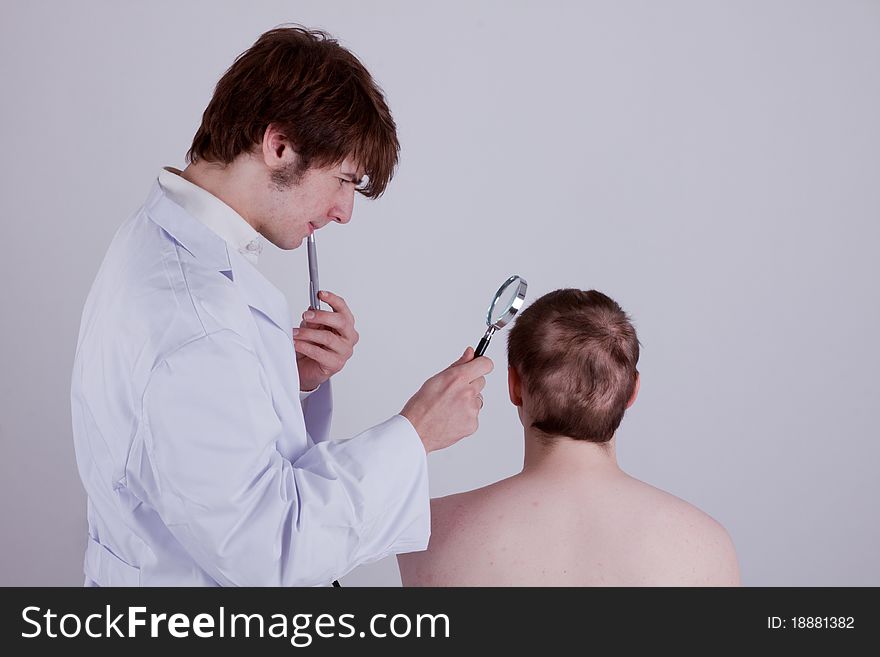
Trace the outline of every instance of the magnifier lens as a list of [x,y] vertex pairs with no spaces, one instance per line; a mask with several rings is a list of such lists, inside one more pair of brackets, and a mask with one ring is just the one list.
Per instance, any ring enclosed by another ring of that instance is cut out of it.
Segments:
[[486,317],[488,328],[485,334],[475,349],[475,356],[479,357],[484,353],[494,332],[506,326],[516,314],[522,305],[527,289],[527,282],[519,276],[514,275],[509,278],[497,291],[487,312]]
[[519,276],[514,275],[504,282],[494,296],[486,315],[488,329],[475,350],[475,356],[482,356],[494,332],[506,326],[514,317],[522,305],[527,289],[527,282]]
[[519,279],[514,279],[506,284],[499,292],[491,309],[490,316],[490,324],[495,324],[508,312],[517,296]]

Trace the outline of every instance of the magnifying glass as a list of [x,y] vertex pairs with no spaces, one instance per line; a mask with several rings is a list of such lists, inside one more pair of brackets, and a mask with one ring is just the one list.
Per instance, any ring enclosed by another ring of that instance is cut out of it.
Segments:
[[483,355],[494,333],[509,323],[523,305],[527,288],[526,280],[517,275],[513,275],[504,282],[495,294],[488,309],[486,322],[488,326],[487,330],[475,350],[475,358]]

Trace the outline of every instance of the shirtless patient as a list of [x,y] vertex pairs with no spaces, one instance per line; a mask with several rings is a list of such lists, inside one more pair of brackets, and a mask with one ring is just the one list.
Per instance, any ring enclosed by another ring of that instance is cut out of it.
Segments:
[[728,534],[718,522],[689,503],[627,475],[617,464],[614,435],[626,410],[635,402],[639,387],[639,345],[634,327],[616,302],[598,292],[567,289],[545,294],[521,314],[508,337],[508,377],[510,401],[516,406],[525,431],[524,467],[519,474],[477,490],[432,500],[432,533],[427,551],[397,555],[403,586],[739,586],[736,552]]

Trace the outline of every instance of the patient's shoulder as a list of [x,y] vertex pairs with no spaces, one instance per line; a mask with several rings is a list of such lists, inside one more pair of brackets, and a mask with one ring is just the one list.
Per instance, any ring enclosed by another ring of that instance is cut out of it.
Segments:
[[504,496],[499,482],[483,488],[431,500],[431,537],[426,551],[398,555],[398,562],[403,586],[443,586],[472,584],[473,572],[487,550],[487,540],[491,539],[493,532],[489,530],[490,519],[495,518],[499,526],[504,526],[506,522],[502,512],[498,519]]
[[656,564],[657,574],[663,584],[691,586],[736,586],[740,584],[738,563],[733,541],[725,528],[717,520],[694,505],[669,493],[655,489],[658,493],[650,505],[646,505],[644,518],[649,530],[646,534],[651,537],[649,550]]
[[504,500],[499,495],[500,482],[492,485],[466,492],[431,499],[431,516],[432,538],[444,539],[454,535],[460,535],[475,525],[484,526],[486,519],[482,517],[493,508],[498,506]]

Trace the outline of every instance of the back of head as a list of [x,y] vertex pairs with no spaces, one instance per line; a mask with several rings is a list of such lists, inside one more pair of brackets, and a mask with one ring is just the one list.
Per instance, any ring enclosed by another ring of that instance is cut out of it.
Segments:
[[326,33],[293,26],[273,29],[260,36],[253,46],[239,56],[218,82],[187,156],[192,163],[200,160],[226,164],[260,144],[269,124],[276,124],[292,142],[299,157],[298,175],[308,168],[335,165],[350,156],[362,166],[369,180],[360,192],[372,199],[381,195],[392,176],[399,150],[395,124],[381,91],[361,62]]
[[560,289],[542,296],[521,313],[508,336],[508,361],[520,376],[528,404],[528,415],[533,418],[532,426],[548,436],[563,436],[599,443],[610,441],[619,425],[636,386],[639,345],[635,330],[627,315],[615,301],[595,290]]

